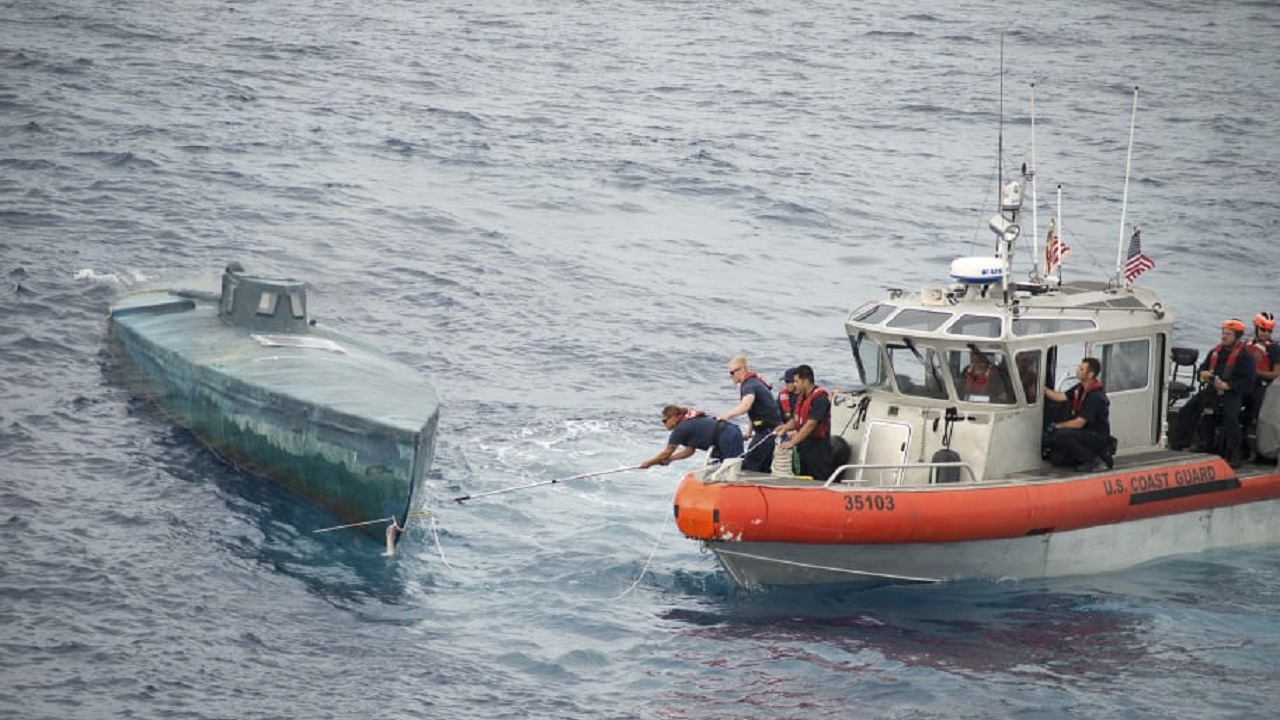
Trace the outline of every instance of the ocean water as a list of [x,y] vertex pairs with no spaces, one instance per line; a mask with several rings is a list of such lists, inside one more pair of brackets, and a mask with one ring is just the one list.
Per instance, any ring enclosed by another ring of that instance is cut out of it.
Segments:
[[[1186,345],[1208,347],[1220,318],[1277,310],[1268,245],[1280,232],[1275,169],[1280,163],[1280,5],[1085,0],[1053,8],[978,0],[769,3],[674,0],[433,2],[0,0],[0,613],[0,716],[18,718],[1166,718],[1271,718],[1280,684],[1280,555],[1265,547],[1174,558],[1119,574],[1045,582],[1010,581],[860,590],[742,592],[670,520],[670,497],[688,463],[488,496],[461,507],[450,498],[636,464],[664,443],[657,410],[670,401],[718,412],[736,401],[723,366],[741,351],[766,375],[808,361],[828,387],[856,379],[841,323],[848,310],[893,288],[942,282],[952,257],[988,253],[998,167],[1032,161],[1030,107],[1034,83],[1039,236],[1061,190],[1069,276],[1105,278],[1113,269],[1124,222],[1139,224],[1156,268],[1140,280],[1162,294]],[[114,294],[144,283],[187,278],[212,283],[228,261],[309,281],[314,318],[370,339],[436,381],[443,400],[439,453],[424,511],[393,558],[358,533],[314,533],[336,519],[224,463],[123,383],[107,337],[106,308]],[[1125,181],[1135,86],[1139,88],[1127,203]]]

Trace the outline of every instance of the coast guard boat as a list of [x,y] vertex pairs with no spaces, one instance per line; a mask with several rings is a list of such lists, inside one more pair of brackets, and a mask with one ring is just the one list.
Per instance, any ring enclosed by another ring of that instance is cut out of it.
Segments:
[[221,294],[172,288],[140,290],[120,297],[110,306],[110,332],[143,386],[173,418],[215,451],[239,465],[333,511],[344,520],[386,535],[389,548],[408,518],[434,455],[439,406],[434,388],[415,370],[350,337],[317,326],[308,319],[304,282],[248,276],[239,263],[231,263],[222,274]]
[[[1010,270],[1028,172],[1001,188],[999,212],[989,222],[998,239],[996,256],[953,261],[950,283],[913,292],[893,291],[852,311],[843,325],[864,387],[832,396],[831,435],[846,455],[830,478],[807,478],[742,471],[737,460],[687,473],[674,496],[674,514],[680,531],[713,552],[733,580],[746,587],[839,583],[931,582],[962,579],[1040,578],[1115,571],[1165,556],[1230,546],[1280,542],[1280,475],[1275,464],[1232,467],[1217,455],[1166,450],[1164,439],[1171,399],[1184,398],[1191,388],[1177,379],[1178,368],[1193,366],[1197,352],[1173,348],[1173,317],[1151,291],[1131,285],[1119,261],[1113,280],[1064,282],[1049,276],[1015,284]],[[1076,382],[1071,372],[1083,357],[1099,357],[1110,404],[1110,426],[1117,445],[1113,467],[1086,471],[1053,467],[1041,456],[1047,386],[1064,390]],[[966,389],[965,368],[979,358],[994,376],[981,393]],[[1264,402],[1264,414],[1280,410]]]

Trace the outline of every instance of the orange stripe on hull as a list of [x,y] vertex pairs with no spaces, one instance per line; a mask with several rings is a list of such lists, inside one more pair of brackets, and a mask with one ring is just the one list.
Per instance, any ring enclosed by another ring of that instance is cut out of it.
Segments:
[[920,487],[890,487],[769,485],[737,482],[707,483],[689,473],[677,490],[674,501],[677,525],[687,537],[703,540],[837,544],[934,543],[1009,538],[1057,532],[1239,504],[1280,497],[1280,474],[1273,473],[1241,479],[1221,458],[1196,462],[1059,480],[1029,480],[997,485],[935,485]]

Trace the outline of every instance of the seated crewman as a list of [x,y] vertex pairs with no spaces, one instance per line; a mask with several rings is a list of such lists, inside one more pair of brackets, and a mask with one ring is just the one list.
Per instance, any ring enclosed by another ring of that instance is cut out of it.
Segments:
[[[1248,352],[1242,338],[1245,328],[1244,322],[1236,318],[1223,321],[1220,343],[1210,351],[1200,366],[1199,379],[1203,388],[1188,400],[1179,411],[1170,439],[1170,449],[1182,450],[1191,445],[1193,438],[1197,439],[1194,452],[1213,452],[1214,422],[1215,416],[1221,424],[1225,446],[1224,453],[1233,467],[1237,467],[1243,462],[1242,443],[1241,412],[1243,400],[1251,393],[1256,379],[1256,366],[1252,354]],[[1216,415],[1204,415],[1205,403],[1213,403],[1218,411]]]
[[1076,376],[1080,382],[1064,393],[1047,386],[1044,391],[1045,397],[1056,402],[1068,402],[1070,418],[1052,424],[1048,462],[1056,466],[1075,466],[1078,471],[1091,472],[1113,467],[1113,461],[1109,422],[1109,401],[1102,383],[1098,379],[1101,372],[1100,362],[1096,358],[1086,357],[1077,365]]

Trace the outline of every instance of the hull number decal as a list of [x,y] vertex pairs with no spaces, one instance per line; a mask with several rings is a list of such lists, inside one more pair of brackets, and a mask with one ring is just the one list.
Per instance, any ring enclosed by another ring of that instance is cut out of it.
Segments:
[[870,511],[879,511],[890,512],[895,509],[894,499],[893,495],[869,494],[856,494],[852,495],[844,495],[844,506],[847,511],[855,512]]

